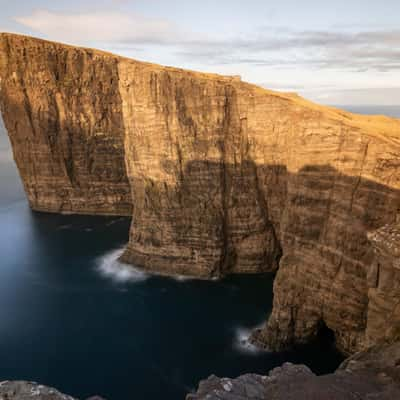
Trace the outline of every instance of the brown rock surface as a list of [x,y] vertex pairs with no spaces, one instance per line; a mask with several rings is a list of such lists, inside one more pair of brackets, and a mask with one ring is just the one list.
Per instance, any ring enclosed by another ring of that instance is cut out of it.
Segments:
[[366,338],[367,344],[373,345],[374,343],[387,341],[400,340],[400,218],[397,223],[386,225],[375,231],[367,235],[373,246],[375,253],[375,260],[370,267],[368,273],[368,304]]
[[14,158],[18,167],[30,205],[35,210],[53,212],[100,214],[131,215],[131,199],[130,188],[125,169],[123,144],[124,126],[121,114],[121,100],[118,87],[118,61],[99,52],[71,47],[21,36],[2,34],[0,38],[0,106],[13,148]]
[[269,91],[231,77],[199,73],[134,61],[97,51],[77,48],[6,34],[1,36],[0,64],[2,112],[12,141],[15,156],[32,208],[45,210],[97,213],[126,213],[130,210],[128,193],[130,185],[133,205],[133,223],[124,260],[159,273],[177,273],[207,277],[230,273],[272,271],[279,267],[274,287],[274,309],[267,326],[255,335],[254,340],[275,349],[311,340],[324,324],[334,332],[339,348],[348,353],[365,348],[376,336],[366,331],[374,314],[369,306],[372,296],[370,280],[376,260],[366,233],[394,223],[400,204],[400,120],[383,117],[361,116],[311,103],[297,96]]

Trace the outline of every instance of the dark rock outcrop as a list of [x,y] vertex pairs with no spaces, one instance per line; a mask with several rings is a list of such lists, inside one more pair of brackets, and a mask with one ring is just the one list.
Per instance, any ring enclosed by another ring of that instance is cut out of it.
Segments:
[[[197,392],[188,394],[186,400],[334,400],[392,400],[400,398],[400,342],[390,345],[378,345],[357,354],[347,359],[338,369],[335,373],[316,377],[305,365],[295,365],[288,363],[272,370],[268,375],[246,374],[234,379],[211,376],[200,383]],[[0,383],[0,399],[9,400],[27,400],[31,399],[54,400],[77,400],[72,397],[61,393],[55,389],[31,382],[21,381],[5,381]],[[95,396],[86,400],[105,400],[101,397]]]
[[[39,384],[35,382],[21,381],[4,381],[0,383],[0,400],[28,400],[32,399],[41,400],[79,400],[68,395],[64,394],[53,388]],[[93,396],[85,400],[105,400],[104,398],[97,396]]]
[[53,388],[38,384],[34,382],[20,381],[4,381],[0,383],[0,399],[5,400],[26,400],[30,399],[53,400],[77,400],[72,397],[64,394]]
[[[274,287],[274,307],[268,324],[254,335],[254,341],[271,349],[279,349],[311,340],[325,326],[334,332],[338,348],[347,353],[353,353],[374,344],[380,335],[375,328],[380,310],[394,306],[398,276],[390,265],[377,268],[375,254],[366,234],[394,222],[400,207],[400,120],[376,116],[361,116],[311,103],[298,96],[268,91],[235,78],[194,72],[135,61],[98,51],[67,46],[4,33],[0,38],[1,109],[12,143],[15,157],[31,206],[36,210],[88,213],[129,214],[133,203],[130,237],[123,260],[149,270],[167,274],[175,273],[207,277],[232,273],[274,271],[279,267]],[[386,319],[385,340],[395,340],[398,334]],[[386,277],[389,270],[394,282],[388,291]],[[389,262],[386,257],[379,265]]]
[[201,382],[197,392],[187,396],[187,400],[302,400],[370,400],[374,399],[387,400],[392,400],[400,398],[400,346],[398,343],[390,346],[378,346],[355,356],[345,361],[335,373],[322,376],[315,376],[305,365],[295,365],[288,363],[271,371],[267,376],[249,374],[233,379],[212,376]]

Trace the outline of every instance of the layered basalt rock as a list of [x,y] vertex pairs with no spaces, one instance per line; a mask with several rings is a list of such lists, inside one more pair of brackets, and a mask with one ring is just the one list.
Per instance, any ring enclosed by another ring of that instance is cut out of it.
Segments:
[[151,270],[163,273],[179,273],[205,277],[218,276],[232,272],[260,272],[276,268],[280,250],[259,183],[256,165],[250,154],[250,142],[244,131],[247,121],[246,110],[240,110],[240,101],[254,102],[254,90],[262,90],[230,78],[223,77],[125,62],[121,62],[119,67],[120,87],[123,105],[126,134],[127,170],[132,184],[134,205],[133,219],[135,223],[131,231],[130,240],[123,259]]
[[118,84],[118,63],[116,59],[95,51],[81,49],[15,35],[1,34],[0,39],[0,106],[12,145],[14,157],[31,207],[37,211],[94,214],[131,215],[131,192],[125,168],[124,153],[124,125],[121,112],[122,105]]
[[400,214],[396,223],[383,226],[379,229],[373,232],[369,233],[368,237],[373,246],[375,253],[375,260],[372,264],[368,272],[367,280],[369,289],[368,292],[368,304],[366,338],[367,344],[373,345],[375,343],[396,340],[400,340],[400,219]]
[[274,308],[268,324],[253,337],[255,341],[272,349],[279,349],[312,340],[323,326],[333,331],[339,348],[349,353],[365,348],[377,337],[367,332],[377,308],[370,281],[377,261],[367,234],[395,221],[400,205],[400,120],[383,117],[360,116],[311,103],[297,96],[269,91],[231,77],[199,73],[139,62],[96,51],[71,47],[13,35],[2,35],[0,56],[1,100],[3,116],[11,138],[15,157],[32,207],[39,210],[97,213],[128,213],[132,199],[133,224],[123,260],[149,270],[167,274],[176,273],[205,277],[220,276],[230,273],[274,271],[279,267],[274,287]]
[[[255,331],[251,339],[255,343],[273,350],[281,350],[297,343],[304,343],[317,336],[320,330],[327,327],[334,332],[338,348],[348,354],[361,350],[377,342],[366,332],[373,323],[370,282],[376,263],[373,248],[367,237],[367,232],[382,225],[385,220],[393,221],[399,206],[399,191],[365,178],[346,176],[329,166],[325,167],[307,167],[294,176],[288,177],[289,196],[282,203],[286,205],[287,219],[280,237],[283,248],[283,255],[274,284],[274,297],[273,310],[266,326]],[[397,276],[393,276],[392,292],[380,291],[382,298],[388,301],[396,296],[393,291],[400,286],[400,281]],[[399,312],[393,309],[394,314]]]

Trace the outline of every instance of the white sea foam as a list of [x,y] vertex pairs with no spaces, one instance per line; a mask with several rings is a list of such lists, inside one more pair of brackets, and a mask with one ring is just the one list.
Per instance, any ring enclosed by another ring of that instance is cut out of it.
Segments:
[[174,280],[178,282],[182,282],[182,283],[190,281],[209,281],[216,282],[220,280],[218,277],[207,278],[203,278],[189,275],[183,275],[177,274],[179,275],[170,275],[169,278]]
[[[146,280],[151,276],[166,276],[165,275],[154,273],[147,273],[129,264],[122,263],[119,259],[125,249],[123,247],[111,251],[100,257],[97,261],[97,270],[104,276],[110,278],[116,282],[120,283],[127,282],[136,282]],[[190,281],[205,280],[202,278],[186,275],[166,275],[167,277],[176,281],[184,283]],[[206,280],[217,282],[220,278],[214,277]]]
[[266,351],[254,345],[249,341],[250,336],[253,330],[261,326],[257,326],[253,328],[249,328],[239,327],[235,328],[234,341],[233,345],[236,350],[243,353],[256,355]]
[[120,248],[109,252],[104,255],[97,260],[97,269],[103,276],[111,279],[115,282],[119,283],[130,282],[138,282],[146,280],[150,276],[142,271],[130,265],[122,263],[119,259],[123,252],[125,248]]
[[58,227],[57,226],[57,230],[67,230],[72,228],[72,224],[68,224],[66,225],[62,225]]
[[121,217],[121,218],[114,219],[107,223],[106,222],[106,226],[110,226],[114,224],[123,220],[124,218]]
[[190,276],[182,275],[173,275],[172,274],[171,279],[181,282],[183,282],[188,281],[195,280],[195,278]]

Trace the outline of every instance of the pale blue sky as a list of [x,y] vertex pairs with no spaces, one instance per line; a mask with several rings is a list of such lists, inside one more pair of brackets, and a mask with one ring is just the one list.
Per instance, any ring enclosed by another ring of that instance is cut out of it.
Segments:
[[400,104],[400,0],[338,0],[334,2],[310,0],[249,1],[229,0],[164,1],[156,0],[60,0],[56,1],[42,0],[9,1],[1,0],[0,30],[17,32],[73,44],[100,48],[138,59],[199,70],[242,75],[243,79],[275,89],[295,91],[319,102],[330,104]]

